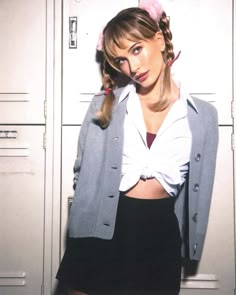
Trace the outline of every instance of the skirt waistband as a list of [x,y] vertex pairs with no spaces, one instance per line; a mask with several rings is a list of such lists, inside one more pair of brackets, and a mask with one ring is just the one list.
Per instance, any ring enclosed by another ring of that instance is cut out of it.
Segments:
[[120,207],[126,207],[127,209],[134,210],[147,210],[152,213],[153,209],[156,212],[161,212],[164,214],[167,212],[173,212],[174,210],[175,199],[171,197],[158,199],[154,199],[136,198],[127,196],[122,192],[120,192],[119,208]]

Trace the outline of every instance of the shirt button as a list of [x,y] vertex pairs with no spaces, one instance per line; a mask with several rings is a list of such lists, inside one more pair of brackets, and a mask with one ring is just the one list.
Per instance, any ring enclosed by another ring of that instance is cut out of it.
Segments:
[[199,185],[198,184],[194,184],[193,189],[194,192],[198,192],[199,190]]
[[196,223],[197,223],[198,215],[198,213],[195,213],[192,217],[193,222]]
[[114,198],[114,195],[109,195],[108,198]]
[[196,154],[195,159],[196,162],[199,162],[201,158],[201,154],[197,153],[199,154]]

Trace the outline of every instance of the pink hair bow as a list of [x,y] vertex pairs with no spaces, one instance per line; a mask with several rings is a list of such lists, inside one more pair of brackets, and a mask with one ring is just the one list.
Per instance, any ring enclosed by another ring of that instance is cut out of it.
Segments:
[[158,22],[159,22],[160,19],[163,12],[163,9],[161,3],[157,0],[140,0],[139,3],[139,7],[142,9],[146,10],[149,14],[152,19]]
[[[163,12],[163,9],[161,3],[157,0],[140,0],[139,3],[139,8],[146,10],[149,14],[152,19],[158,22],[159,22],[160,19]],[[103,49],[103,30],[102,30],[99,35],[97,44],[96,48],[98,51],[102,51]]]

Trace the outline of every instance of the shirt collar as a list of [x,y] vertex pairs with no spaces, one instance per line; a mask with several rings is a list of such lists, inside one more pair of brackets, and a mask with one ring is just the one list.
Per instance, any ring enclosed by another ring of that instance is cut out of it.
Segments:
[[[179,88],[180,90],[180,99],[186,99],[186,100],[193,108],[196,112],[197,114],[198,112],[198,110],[194,101],[190,94],[186,91],[180,82],[175,80],[175,82]],[[135,83],[132,81],[127,85],[126,85],[122,91],[120,96],[119,99],[119,103],[125,99],[130,93],[136,93]]]

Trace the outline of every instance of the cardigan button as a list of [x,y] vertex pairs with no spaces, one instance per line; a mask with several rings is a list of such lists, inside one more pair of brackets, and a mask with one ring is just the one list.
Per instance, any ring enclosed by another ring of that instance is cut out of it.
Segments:
[[194,192],[198,192],[199,190],[199,184],[194,184],[193,189]]
[[195,213],[192,217],[193,222],[196,223],[197,223],[198,219],[198,213]]
[[201,154],[198,153],[195,157],[195,161],[198,162],[199,162],[201,158]]
[[196,254],[197,250],[198,244],[196,243],[193,248],[194,256]]
[[103,225],[106,226],[110,226],[110,225],[108,222],[104,222]]

